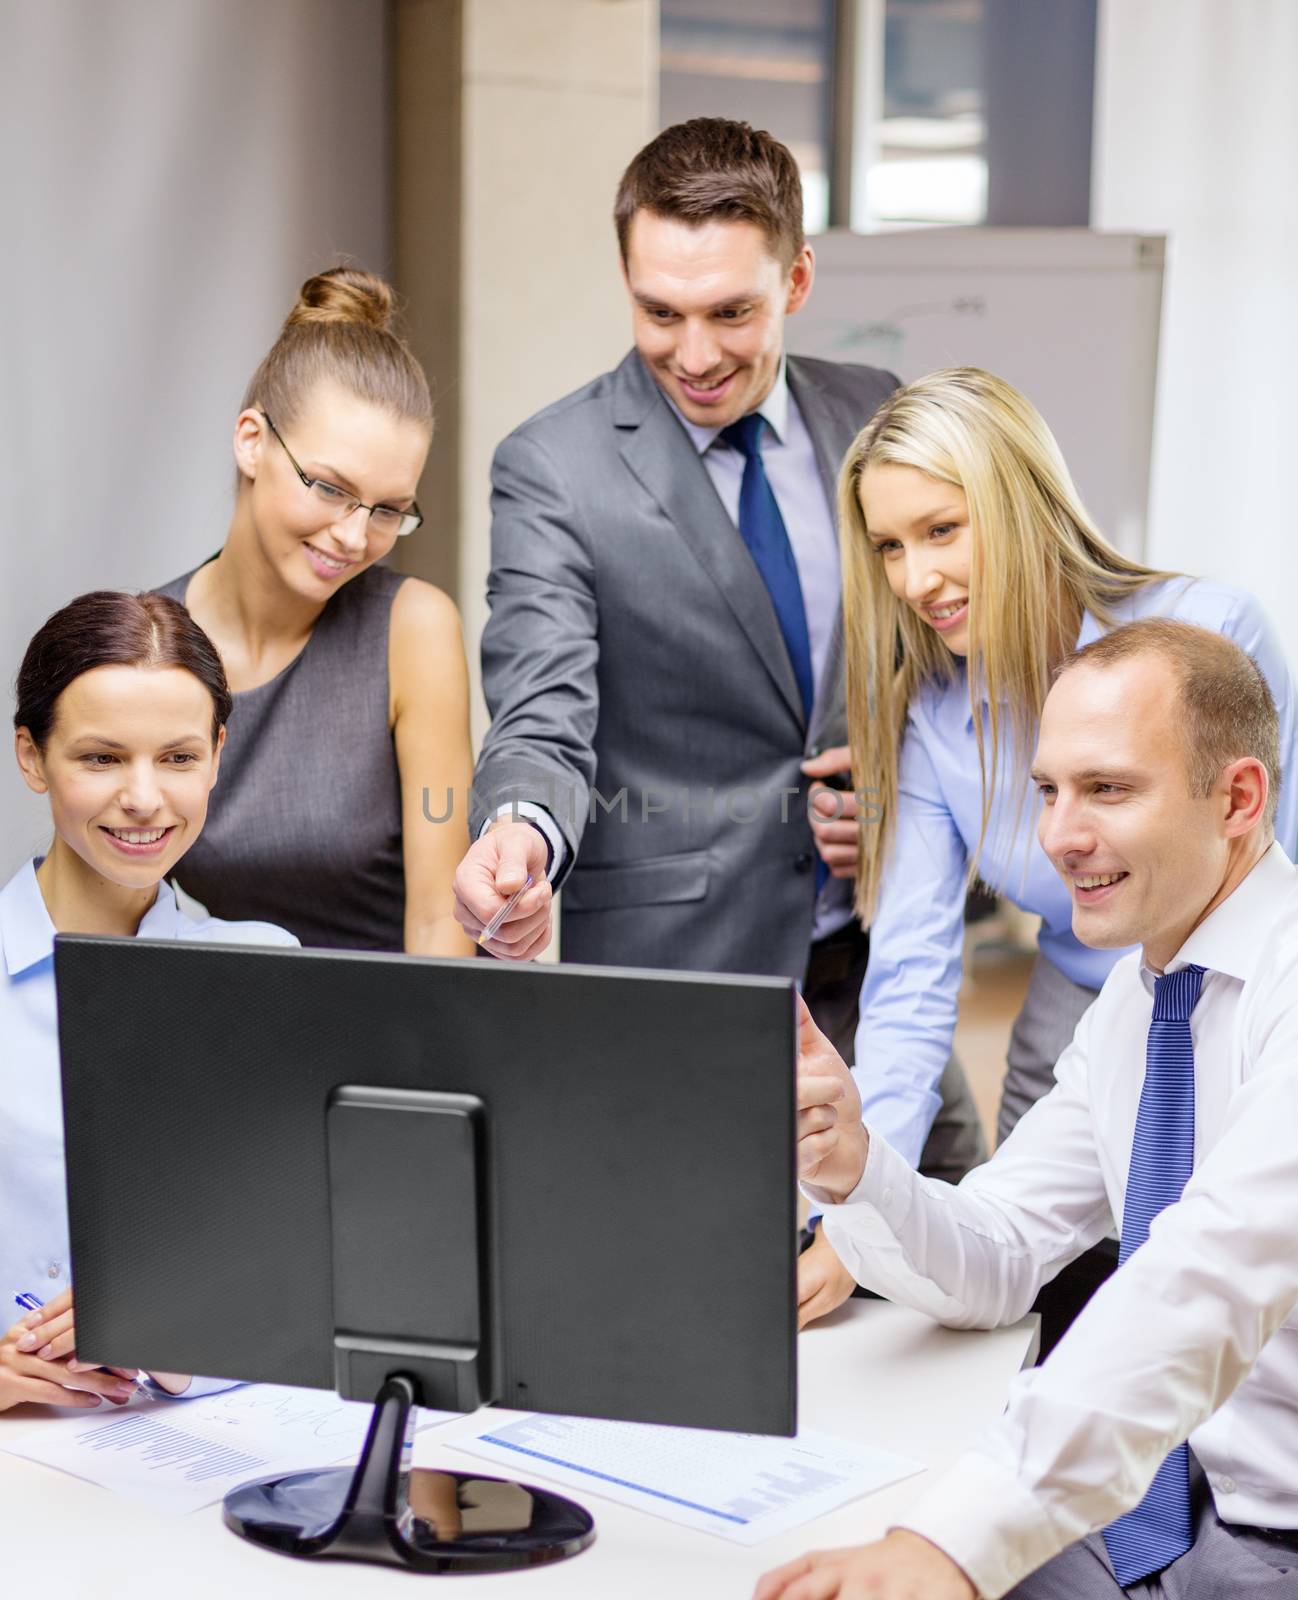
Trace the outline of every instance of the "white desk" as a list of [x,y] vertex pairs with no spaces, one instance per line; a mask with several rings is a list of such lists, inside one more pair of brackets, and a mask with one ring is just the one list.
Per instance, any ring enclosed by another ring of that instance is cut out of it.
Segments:
[[[255,1548],[223,1528],[219,1504],[182,1518],[161,1517],[98,1487],[0,1452],[0,1569],[5,1593],[34,1591],[89,1600],[259,1600],[263,1597],[405,1596],[446,1583],[456,1594],[534,1600],[747,1600],[759,1574],[807,1549],[858,1543],[880,1535],[926,1483],[926,1473],[854,1502],[789,1534],[748,1549],[582,1493],[579,1497],[597,1519],[597,1542],[577,1558],[531,1572],[441,1579],[345,1562],[303,1562]],[[855,1300],[800,1338],[800,1420],[803,1426],[867,1441],[940,1467],[1000,1413],[1011,1377],[1035,1355],[1038,1318],[993,1332],[955,1332],[887,1302]],[[416,1463],[500,1475],[500,1468],[455,1448],[455,1438],[473,1430],[479,1419],[468,1417],[429,1431],[418,1440]],[[25,1406],[0,1416],[0,1431],[31,1422],[37,1410]],[[544,1472],[525,1474],[544,1484]]]

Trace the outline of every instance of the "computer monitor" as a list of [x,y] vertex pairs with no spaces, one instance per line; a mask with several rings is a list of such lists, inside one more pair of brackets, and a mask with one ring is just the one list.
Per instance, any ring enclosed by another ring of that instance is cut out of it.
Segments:
[[[444,1540],[409,1507],[444,1502],[447,1486],[407,1480],[400,1455],[411,1403],[466,1411],[481,1403],[663,1424],[781,1434],[795,1432],[795,1000],[788,980],[66,936],[55,943],[78,1354],[104,1363],[324,1388],[378,1403],[360,1468],[292,1489],[282,1481],[227,1501],[226,1520],[246,1535],[298,1554],[342,1554],[448,1571],[513,1565],[508,1541]],[[555,1495],[557,1525],[524,1555],[529,1565],[589,1542]]]

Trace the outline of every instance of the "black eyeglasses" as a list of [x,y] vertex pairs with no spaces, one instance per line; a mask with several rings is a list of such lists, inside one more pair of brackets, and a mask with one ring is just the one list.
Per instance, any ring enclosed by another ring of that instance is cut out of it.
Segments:
[[354,495],[327,481],[310,477],[296,460],[267,412],[263,410],[262,414],[272,432],[284,450],[303,485],[323,509],[327,507],[330,521],[341,521],[359,509],[367,510],[370,525],[381,535],[401,537],[412,533],[424,520],[416,503],[406,512],[386,505],[368,506]]

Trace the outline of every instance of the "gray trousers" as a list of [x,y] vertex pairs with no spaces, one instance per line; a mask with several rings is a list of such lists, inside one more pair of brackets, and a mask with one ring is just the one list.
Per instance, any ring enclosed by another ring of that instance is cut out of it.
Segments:
[[1101,1534],[1096,1533],[1072,1545],[1009,1592],[1006,1600],[1151,1600],[1295,1600],[1298,1595],[1298,1532],[1275,1533],[1220,1522],[1202,1468],[1190,1453],[1190,1479],[1195,1538],[1192,1548],[1160,1573],[1122,1589],[1115,1578]]
[[1002,1143],[1027,1109],[1053,1087],[1055,1063],[1071,1039],[1081,1017],[1099,992],[1076,984],[1046,957],[1038,953],[1032,971],[1028,991],[1014,1024],[1007,1052],[1007,1066],[998,1118],[997,1143]]

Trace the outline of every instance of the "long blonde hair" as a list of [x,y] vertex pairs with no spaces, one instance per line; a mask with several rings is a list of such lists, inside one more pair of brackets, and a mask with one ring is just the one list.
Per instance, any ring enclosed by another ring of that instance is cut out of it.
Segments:
[[954,682],[956,659],[937,634],[891,591],[882,562],[871,548],[859,496],[861,475],[869,465],[909,466],[964,491],[971,535],[967,676],[981,779],[982,829],[968,871],[974,878],[999,780],[999,750],[1006,716],[1015,771],[1027,772],[1053,667],[1074,648],[1084,611],[1111,627],[1115,603],[1143,586],[1173,576],[1129,560],[1107,542],[1083,507],[1053,435],[1033,405],[1013,387],[980,368],[954,368],[934,373],[894,392],[852,443],[840,472],[838,492],[843,575],[849,733],[856,785],[871,790],[875,802],[862,821],[856,904],[864,922],[871,920],[895,824],[900,746],[910,700],[925,681]]

